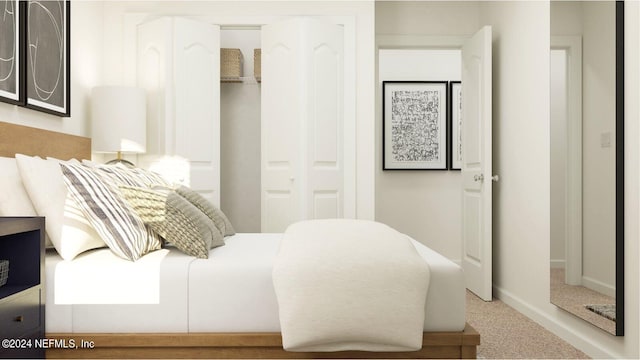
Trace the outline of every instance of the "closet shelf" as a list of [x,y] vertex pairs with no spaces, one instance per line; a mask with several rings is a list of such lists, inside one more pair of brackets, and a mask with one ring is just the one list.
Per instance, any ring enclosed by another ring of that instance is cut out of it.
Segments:
[[224,77],[220,79],[221,83],[241,83],[247,85],[256,85],[260,83],[261,79],[260,78],[250,77]]

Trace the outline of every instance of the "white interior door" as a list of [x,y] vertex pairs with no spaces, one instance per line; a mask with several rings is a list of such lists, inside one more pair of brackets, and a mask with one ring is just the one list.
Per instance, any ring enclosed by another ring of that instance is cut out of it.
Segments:
[[300,47],[298,30],[295,22],[289,21],[262,26],[262,47],[261,130],[261,232],[282,232],[288,224],[301,219],[300,192],[302,154],[298,141],[305,136],[301,131],[302,85],[300,79]]
[[173,76],[175,95],[175,121],[174,125],[175,143],[175,155],[186,159],[189,164],[189,186],[219,206],[220,200],[220,28],[216,25],[180,18],[174,18],[174,61]]
[[462,230],[462,263],[465,274],[467,288],[486,301],[492,301],[492,55],[491,48],[492,34],[490,26],[485,26],[463,45],[462,54],[462,82],[463,110],[462,143],[463,149],[462,174],[463,179]]
[[305,114],[308,118],[302,126],[306,125],[306,164],[307,180],[306,193],[304,197],[306,211],[305,218],[313,219],[328,218],[342,218],[344,203],[344,174],[343,87],[343,27],[311,19],[305,18],[301,22],[308,36],[303,53],[307,58],[305,62],[307,93]]
[[147,154],[160,155],[166,154],[174,148],[172,139],[168,134],[172,133],[173,123],[173,117],[166,100],[169,96],[172,75],[173,61],[170,55],[172,50],[172,19],[168,17],[163,17],[139,25],[136,30],[137,39],[137,85],[146,90],[147,100]]
[[143,157],[147,166],[174,181],[191,187],[219,207],[220,201],[220,52],[219,26],[187,19],[171,17],[163,17],[138,25],[137,30],[137,84],[147,91],[147,154]]
[[343,34],[340,26],[308,18],[296,18],[262,26],[262,111],[261,116],[262,130],[261,227],[263,232],[283,232],[289,224],[302,219],[343,217],[344,204],[343,87]]

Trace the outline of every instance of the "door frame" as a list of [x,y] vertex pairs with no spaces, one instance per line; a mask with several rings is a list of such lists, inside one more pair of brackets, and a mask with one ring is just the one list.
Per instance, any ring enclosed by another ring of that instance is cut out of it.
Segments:
[[[440,36],[418,35],[376,35],[375,60],[375,76],[376,92],[375,111],[376,125],[375,138],[377,150],[382,144],[382,95],[381,82],[379,76],[379,54],[380,50],[398,49],[401,50],[461,50],[465,41],[470,36]],[[381,151],[376,151],[376,170],[382,167]],[[450,260],[461,266],[462,262],[461,256],[462,252],[458,250],[459,258]],[[459,238],[462,239],[462,233]]]
[[565,156],[566,164],[565,191],[565,282],[570,285],[582,285],[582,279],[582,40],[581,36],[551,36],[550,50],[565,50],[567,61],[566,65],[567,83],[567,144]]

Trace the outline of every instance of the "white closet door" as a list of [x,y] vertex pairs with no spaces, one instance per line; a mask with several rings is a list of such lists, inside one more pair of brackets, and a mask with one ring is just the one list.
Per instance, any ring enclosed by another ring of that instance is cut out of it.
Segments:
[[300,80],[301,54],[298,25],[300,21],[289,21],[262,26],[262,44],[261,135],[261,232],[282,232],[289,224],[302,218],[300,211],[300,184],[303,180],[301,170],[302,157],[299,141],[305,134],[301,132],[302,100],[302,85]]
[[181,18],[174,18],[174,59],[173,76],[175,96],[175,121],[174,125],[175,143],[174,155],[185,158],[189,165],[189,185],[219,207],[220,201],[220,35],[219,26]]
[[307,82],[307,96],[305,113],[307,117],[306,126],[307,155],[306,160],[307,184],[306,193],[304,197],[306,210],[305,217],[313,219],[324,218],[342,218],[344,205],[344,178],[343,91],[343,27],[306,18],[302,21],[308,37],[303,54],[306,58],[306,74],[303,80]]
[[172,74],[172,57],[168,55],[172,52],[172,18],[164,17],[140,25],[137,29],[137,80],[138,86],[146,90],[147,98],[147,154],[166,154],[169,150],[174,148],[172,138],[165,136],[173,130],[173,114],[169,111],[167,99],[171,92],[168,86],[171,82]]
[[262,212],[262,232],[283,232],[289,224],[302,219],[343,217],[343,184],[344,163],[343,116],[343,36],[342,27],[308,18],[297,18],[262,27],[262,180],[261,210]]

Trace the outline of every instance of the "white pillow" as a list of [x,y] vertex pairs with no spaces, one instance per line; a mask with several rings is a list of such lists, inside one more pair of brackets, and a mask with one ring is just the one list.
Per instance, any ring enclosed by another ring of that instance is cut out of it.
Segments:
[[38,216],[27,193],[23,185],[22,180],[16,162],[15,158],[0,157],[0,189],[0,216]]
[[[0,216],[37,216],[37,213],[28,194],[25,189],[19,172],[15,158],[0,157]],[[46,244],[47,248],[54,247],[48,236],[45,236]]]
[[25,188],[30,197],[37,214],[45,217],[45,224],[46,232],[57,251],[63,259],[70,260],[84,251],[105,246],[104,242],[90,224],[75,201],[68,193],[67,187],[64,183],[59,160],[53,159],[44,160],[40,158],[16,154],[17,165]]

